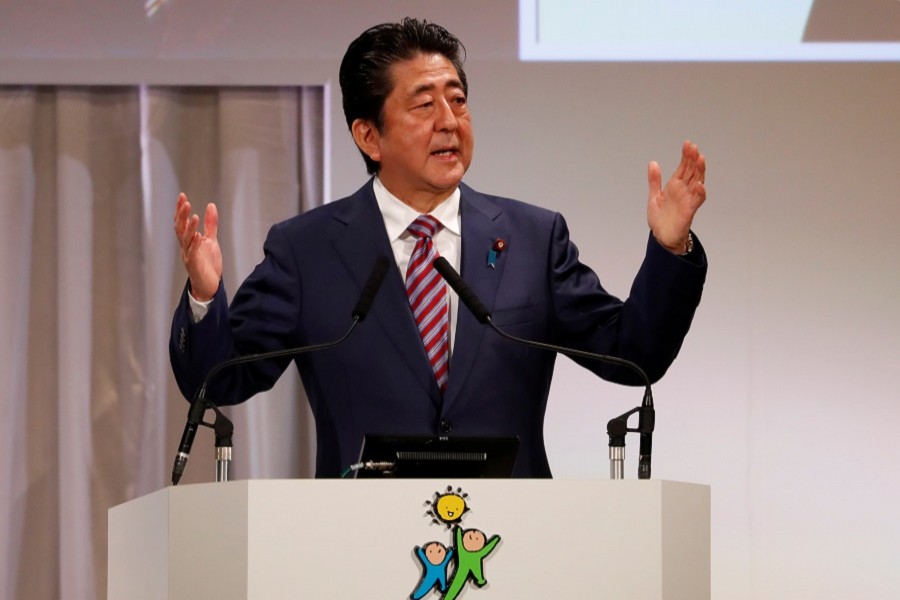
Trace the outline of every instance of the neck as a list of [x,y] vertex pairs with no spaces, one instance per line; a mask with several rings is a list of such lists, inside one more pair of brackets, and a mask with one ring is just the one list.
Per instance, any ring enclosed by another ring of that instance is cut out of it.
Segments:
[[448,194],[436,196],[429,198],[418,198],[411,201],[397,196],[402,201],[420,214],[429,214],[450,196]]
[[413,191],[400,189],[381,178],[379,178],[384,186],[392,195],[411,208],[421,214],[429,214],[438,206],[450,197],[455,190],[455,187],[449,190],[441,190],[432,192],[428,191]]

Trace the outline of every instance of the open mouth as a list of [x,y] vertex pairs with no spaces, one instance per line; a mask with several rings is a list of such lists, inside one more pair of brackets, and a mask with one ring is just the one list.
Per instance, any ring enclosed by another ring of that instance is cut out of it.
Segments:
[[437,150],[431,153],[431,155],[441,157],[449,157],[454,156],[458,153],[456,149],[443,149],[441,150]]

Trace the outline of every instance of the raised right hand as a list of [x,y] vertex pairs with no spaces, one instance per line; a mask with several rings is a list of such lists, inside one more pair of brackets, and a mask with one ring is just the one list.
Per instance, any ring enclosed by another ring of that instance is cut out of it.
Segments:
[[174,230],[181,249],[181,257],[190,279],[191,294],[197,300],[203,302],[211,300],[217,291],[223,270],[221,250],[217,240],[218,214],[215,204],[207,204],[204,219],[204,234],[199,233],[199,215],[191,213],[191,207],[185,194],[181,193],[178,198],[174,221]]

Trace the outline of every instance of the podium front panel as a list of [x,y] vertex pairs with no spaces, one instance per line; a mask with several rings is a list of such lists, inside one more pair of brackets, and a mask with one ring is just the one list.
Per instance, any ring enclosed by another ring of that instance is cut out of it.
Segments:
[[282,599],[303,597],[465,599],[558,598],[701,599],[710,597],[710,498],[708,486],[663,481],[515,480],[255,480],[168,488],[110,510],[110,600],[151,598]]

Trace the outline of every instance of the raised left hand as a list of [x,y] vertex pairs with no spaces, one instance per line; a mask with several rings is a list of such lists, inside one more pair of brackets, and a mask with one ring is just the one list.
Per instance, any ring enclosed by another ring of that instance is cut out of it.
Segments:
[[649,164],[648,169],[649,195],[647,213],[648,224],[655,239],[668,250],[675,254],[683,254],[687,249],[688,236],[694,216],[706,199],[705,177],[706,163],[704,156],[699,151],[697,146],[689,141],[683,143],[681,162],[663,189],[660,166],[654,161]]

